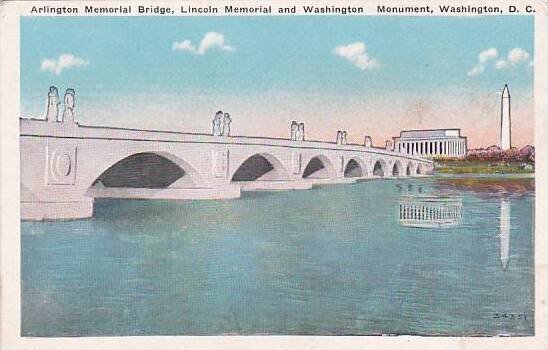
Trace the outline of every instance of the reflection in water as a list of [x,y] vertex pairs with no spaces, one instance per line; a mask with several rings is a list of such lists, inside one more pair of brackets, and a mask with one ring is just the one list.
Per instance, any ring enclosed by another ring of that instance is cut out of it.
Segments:
[[456,226],[460,224],[462,217],[462,199],[458,197],[453,198],[449,197],[419,196],[402,196],[399,203],[399,218],[401,226],[425,228],[446,228]]
[[[396,334],[469,336],[534,335],[534,244],[533,237],[534,189],[533,180],[494,179],[456,180],[423,177],[414,179],[364,182],[351,186],[325,186],[312,191],[291,191],[265,194],[249,193],[240,200],[222,201],[145,201],[101,200],[96,203],[94,219],[54,222],[21,222],[21,334],[30,337],[77,336],[214,335],[227,334],[250,335],[351,335]],[[408,224],[424,227],[429,221],[411,220],[413,213],[422,214],[421,207],[432,217],[429,228],[412,228]],[[504,262],[509,257],[509,204],[511,208],[512,265],[503,271]],[[499,313],[525,314],[528,318],[519,321],[495,316]],[[438,228],[441,220],[459,224],[450,228]],[[457,219],[449,219],[452,207],[457,213]]]
[[527,195],[534,193],[534,179],[530,178],[479,178],[457,177],[455,178],[440,178],[435,180],[437,190],[441,192],[451,192],[460,191],[471,192],[477,195],[481,198],[487,198],[493,196],[506,196],[510,193],[513,197],[517,197]]
[[501,198],[500,207],[500,236],[499,234],[500,242],[500,257],[502,266],[505,271],[508,267],[509,261],[509,251],[511,219],[510,218],[510,202],[508,198]]
[[[511,177],[456,177],[454,178],[444,178],[436,179],[436,187],[439,192],[451,193],[456,191],[465,192],[471,192],[486,201],[495,200],[500,203],[499,230],[498,236],[500,247],[500,262],[503,270],[507,270],[509,264],[510,254],[510,242],[511,220],[510,198],[512,198],[515,206],[522,198],[534,195],[535,187],[535,183],[534,178],[526,177],[515,178]],[[523,222],[524,216],[514,213],[516,222]]]

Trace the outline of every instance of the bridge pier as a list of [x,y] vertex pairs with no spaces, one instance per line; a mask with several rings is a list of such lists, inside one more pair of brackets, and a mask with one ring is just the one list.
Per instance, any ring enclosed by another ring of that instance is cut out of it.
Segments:
[[218,199],[232,199],[240,197],[240,186],[234,185],[227,185],[218,187],[204,188],[162,188],[158,189],[152,188],[91,188],[86,192],[90,197],[97,198],[139,199],[154,199],[177,200],[195,200]]
[[129,199],[183,200],[207,200],[230,199],[240,198],[241,192],[241,186],[236,184],[223,185],[209,188],[163,188],[159,189],[149,188],[117,188],[93,187],[86,191],[86,196],[80,200],[60,201],[51,202],[43,201],[21,201],[21,219],[26,220],[38,221],[45,220],[65,220],[91,218],[93,215],[94,198]]
[[21,219],[26,220],[58,220],[63,219],[67,220],[76,219],[89,218],[93,216],[93,198],[89,198],[84,200],[75,202],[21,202]]

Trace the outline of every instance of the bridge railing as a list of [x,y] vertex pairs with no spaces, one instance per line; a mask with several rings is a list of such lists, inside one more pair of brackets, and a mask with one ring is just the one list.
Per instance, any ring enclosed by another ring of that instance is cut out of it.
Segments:
[[333,142],[314,140],[292,140],[285,138],[281,138],[254,136],[214,136],[210,134],[160,130],[151,130],[105,126],[95,126],[81,125],[77,123],[51,123],[44,120],[20,118],[20,136],[33,136],[67,138],[91,138],[117,140],[123,140],[196,143],[248,145],[259,145],[307,149],[336,150],[353,151],[363,153],[373,153],[383,155],[395,156],[407,159],[411,159],[427,163],[433,163],[429,160],[376,147],[367,147],[357,144],[338,144]]

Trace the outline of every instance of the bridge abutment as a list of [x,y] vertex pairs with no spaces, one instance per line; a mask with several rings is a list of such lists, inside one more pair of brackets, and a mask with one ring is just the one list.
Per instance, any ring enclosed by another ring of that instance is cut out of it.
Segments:
[[176,200],[199,200],[222,199],[232,199],[240,197],[240,186],[232,184],[207,188],[163,188],[159,189],[151,188],[92,188],[87,191],[87,195],[94,198],[107,198],[130,199],[153,199]]
[[91,218],[93,215],[93,208],[94,198],[86,198],[81,201],[73,202],[21,202],[21,220],[35,220],[39,221],[44,220],[58,220],[62,219],[67,220],[74,219]]

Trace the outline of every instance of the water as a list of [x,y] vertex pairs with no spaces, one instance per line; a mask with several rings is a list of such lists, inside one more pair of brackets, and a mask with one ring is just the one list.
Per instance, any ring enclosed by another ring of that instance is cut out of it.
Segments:
[[[104,200],[96,202],[94,219],[59,222],[22,222],[22,336],[194,335],[249,334],[357,335],[371,334],[474,335],[532,335],[534,331],[534,289],[533,232],[534,185],[532,179],[474,179],[424,178],[403,180],[379,180],[349,185],[328,186],[305,191],[249,194],[238,200],[177,202]],[[452,203],[454,215],[443,224],[430,220],[408,220],[400,217],[400,205],[430,206],[441,210],[447,202]]]

